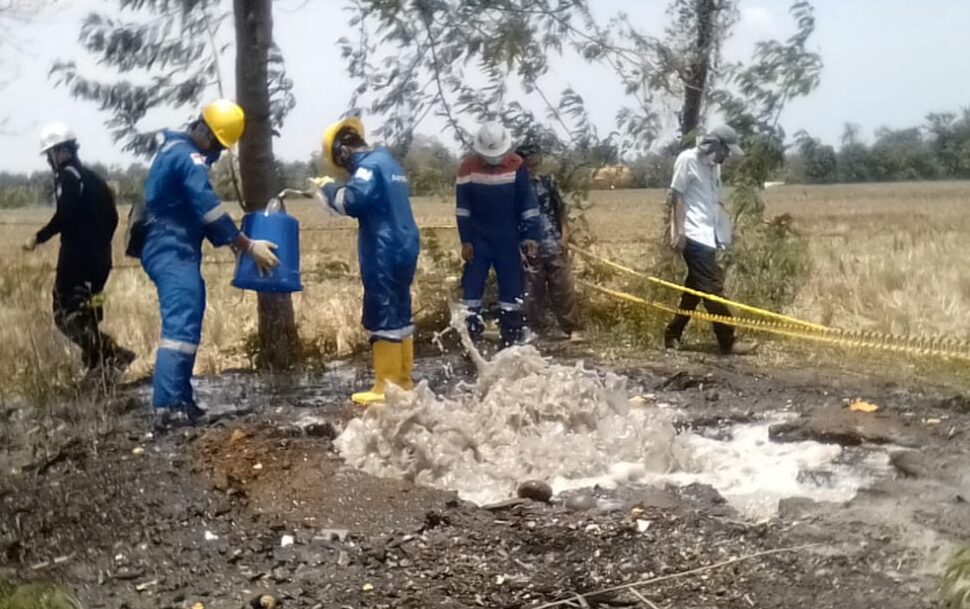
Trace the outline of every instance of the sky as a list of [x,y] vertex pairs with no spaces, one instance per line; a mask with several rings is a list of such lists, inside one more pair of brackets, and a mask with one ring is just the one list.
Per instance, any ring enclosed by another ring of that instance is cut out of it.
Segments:
[[[965,0],[815,0],[817,29],[810,45],[822,55],[825,64],[819,88],[806,98],[791,103],[780,120],[790,135],[801,129],[835,145],[846,122],[858,123],[867,137],[880,127],[900,128],[918,125],[930,111],[956,111],[970,104],[970,80],[965,73],[970,41],[964,24],[970,23],[970,3]],[[69,59],[93,67],[76,42],[83,15],[110,3],[106,0],[60,0],[34,23],[17,25],[0,51],[6,66],[0,98],[0,117],[7,121],[0,129],[0,171],[32,171],[46,168],[38,152],[39,131],[44,124],[57,119],[69,123],[78,135],[85,161],[124,165],[137,159],[120,151],[103,125],[106,116],[92,103],[75,100],[47,76],[51,66],[57,59]],[[318,148],[324,127],[344,111],[353,85],[347,76],[336,39],[349,34],[343,0],[275,0],[275,34],[286,59],[298,103],[274,144],[277,155],[286,160],[306,160]],[[603,132],[610,131],[624,95],[614,74],[571,57],[555,62],[545,85],[550,92],[571,86],[584,96],[594,124]],[[787,36],[794,29],[787,12],[789,0],[740,0],[741,19],[725,50],[728,59],[746,59],[757,40]],[[660,33],[665,22],[665,0],[589,0],[598,16],[608,17],[622,10],[647,32]],[[184,110],[153,117],[162,126],[180,127],[192,114]],[[432,121],[423,125],[423,131],[434,135],[440,128]],[[232,55],[223,58],[223,71],[233,73]]]

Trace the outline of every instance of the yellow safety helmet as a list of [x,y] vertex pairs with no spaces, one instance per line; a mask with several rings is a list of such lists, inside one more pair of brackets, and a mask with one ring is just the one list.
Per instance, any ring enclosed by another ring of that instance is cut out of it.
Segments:
[[348,117],[332,124],[328,126],[324,134],[322,146],[323,146],[322,155],[325,173],[333,175],[345,171],[336,164],[333,154],[333,149],[336,138],[339,133],[346,128],[355,131],[362,139],[364,136],[364,127],[362,121],[356,117]]
[[207,105],[202,111],[202,118],[220,144],[226,148],[232,148],[242,137],[245,127],[245,115],[243,109],[235,103],[226,99],[219,99]]

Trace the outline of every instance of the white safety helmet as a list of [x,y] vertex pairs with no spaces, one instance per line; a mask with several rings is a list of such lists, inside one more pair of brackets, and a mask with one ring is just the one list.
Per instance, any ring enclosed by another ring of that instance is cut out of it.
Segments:
[[42,129],[40,141],[41,143],[41,154],[45,154],[56,146],[70,142],[76,142],[76,137],[72,130],[65,124],[61,122],[55,122],[47,125]]
[[486,122],[481,127],[475,137],[472,146],[474,151],[491,164],[498,164],[512,148],[512,142],[510,133],[503,125],[497,122]]

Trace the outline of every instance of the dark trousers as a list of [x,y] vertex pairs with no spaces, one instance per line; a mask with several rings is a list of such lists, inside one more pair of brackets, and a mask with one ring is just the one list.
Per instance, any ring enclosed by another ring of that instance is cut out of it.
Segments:
[[[716,250],[688,239],[683,254],[688,270],[685,282],[686,287],[714,295],[722,296],[723,291],[724,273],[716,261],[715,255]],[[735,339],[733,326],[714,323],[713,328],[721,351],[726,353],[730,352]],[[676,315],[665,329],[665,341],[679,340],[690,319],[687,315]],[[726,305],[704,299],[705,310],[714,315],[730,317],[731,313]],[[695,295],[684,293],[679,308],[688,311],[694,311],[702,299]]]
[[531,328],[541,332],[547,328],[547,316],[549,309],[553,312],[562,331],[567,334],[572,334],[578,327],[576,297],[569,261],[564,252],[557,253],[541,253],[527,261],[525,269],[525,279],[526,291],[525,298],[528,321]]
[[93,300],[102,292],[108,272],[101,273],[85,281],[72,273],[66,273],[59,269],[53,294],[53,315],[55,324],[61,332],[81,349],[84,366],[89,369],[94,369],[102,366],[116,354],[117,346],[111,337],[102,333],[98,327],[103,318],[103,307]]
[[523,285],[523,266],[518,240],[511,240],[490,242],[480,238],[472,240],[474,255],[471,261],[465,263],[461,282],[463,303],[469,310],[470,314],[467,320],[469,331],[473,339],[477,339],[485,329],[480,315],[482,310],[482,301],[490,270],[494,268],[498,283],[499,315],[499,325],[503,344],[508,346],[521,341],[526,323],[522,305]]

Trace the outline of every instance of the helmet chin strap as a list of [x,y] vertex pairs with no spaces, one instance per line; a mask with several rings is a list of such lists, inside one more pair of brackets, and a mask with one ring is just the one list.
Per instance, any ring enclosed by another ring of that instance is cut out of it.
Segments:
[[58,148],[55,147],[46,153],[48,163],[51,168],[56,171],[65,165],[70,161],[70,157],[63,162],[59,163],[57,160],[57,154]]
[[334,157],[336,164],[348,172],[352,170],[352,152],[345,144],[337,144]]

